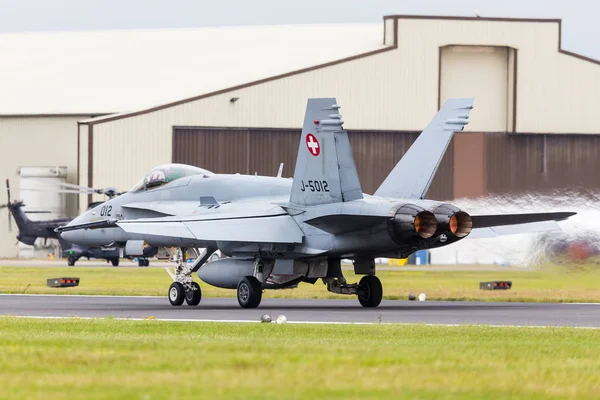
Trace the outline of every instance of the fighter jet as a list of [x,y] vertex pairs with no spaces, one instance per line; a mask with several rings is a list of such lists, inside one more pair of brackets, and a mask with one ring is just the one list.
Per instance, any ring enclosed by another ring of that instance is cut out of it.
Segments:
[[[55,231],[56,227],[66,224],[72,220],[72,218],[61,218],[49,220],[33,221],[29,218],[23,208],[25,205],[21,200],[11,201],[11,192],[9,180],[6,178],[7,200],[7,204],[0,204],[0,209],[7,208],[10,213],[9,220],[9,230],[12,231],[11,216],[16,222],[19,232],[16,238],[18,241],[27,245],[33,246],[38,238],[44,239],[44,246],[48,239],[58,239],[63,255],[67,257],[67,265],[74,266],[78,259],[85,257],[88,259],[93,258],[103,259],[115,266],[119,265],[120,250],[116,247],[110,248],[91,247],[75,245],[64,240]],[[29,211],[29,213],[35,213],[35,211]]]
[[[372,196],[362,192],[350,144],[336,100],[332,97],[308,100],[293,180],[276,177],[214,174],[199,168],[175,164],[161,166],[154,169],[126,194],[108,201],[58,229],[65,240],[86,245],[104,245],[115,243],[125,246],[128,254],[162,246],[178,248],[179,260],[167,295],[172,305],[198,305],[201,299],[200,286],[191,279],[194,271],[202,281],[218,287],[236,289],[238,302],[243,309],[259,307],[263,290],[294,287],[301,282],[314,283],[321,278],[330,292],[357,296],[362,307],[376,307],[381,303],[383,291],[381,283],[376,276],[375,257],[403,258],[418,250],[449,245],[477,232],[492,233],[500,227],[512,232],[531,231],[532,224],[564,220],[575,212],[491,215],[471,215],[448,202],[429,200],[424,198],[451,138],[468,123],[474,99],[449,99]],[[352,259],[355,273],[364,275],[359,283],[348,283],[342,274],[341,259]],[[218,249],[228,257],[207,263],[208,257]],[[195,261],[188,263],[184,255],[188,249],[197,249]]]

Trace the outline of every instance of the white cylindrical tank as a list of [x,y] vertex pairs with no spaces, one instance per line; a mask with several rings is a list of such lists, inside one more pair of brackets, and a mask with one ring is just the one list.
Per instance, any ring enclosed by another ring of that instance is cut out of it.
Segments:
[[[22,167],[19,169],[20,181],[19,185],[20,191],[17,199],[22,200],[24,204],[24,210],[32,221],[47,220],[64,217],[66,212],[66,203],[65,194],[58,192],[62,189],[58,184],[66,182],[67,174],[67,167],[61,166],[55,166],[53,167]],[[32,247],[19,242],[18,257],[35,257],[46,258],[51,250],[55,251],[55,255],[57,255],[58,244],[56,240],[48,240],[45,244],[43,239],[38,239]]]

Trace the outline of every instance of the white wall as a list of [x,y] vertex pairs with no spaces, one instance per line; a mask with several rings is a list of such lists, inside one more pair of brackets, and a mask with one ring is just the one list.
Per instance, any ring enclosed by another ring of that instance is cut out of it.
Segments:
[[[77,176],[77,120],[87,117],[83,116],[27,117],[0,117],[0,170],[2,174],[1,179],[9,178],[14,189],[12,193],[12,199],[17,200],[19,195],[18,187],[19,183],[18,168],[24,166],[67,166],[68,181],[76,184]],[[13,257],[17,255],[16,236],[18,231],[14,223],[12,233],[8,233],[8,210],[3,208],[0,212],[0,257]],[[68,195],[67,200],[67,208],[70,213],[77,213],[77,202],[76,195]],[[4,189],[0,189],[0,203],[6,203],[6,193]]]

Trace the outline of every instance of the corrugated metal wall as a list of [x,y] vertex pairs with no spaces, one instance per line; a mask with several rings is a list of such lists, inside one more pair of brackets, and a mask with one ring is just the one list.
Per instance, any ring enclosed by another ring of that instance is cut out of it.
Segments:
[[600,136],[593,135],[554,135],[518,134],[514,135],[500,134],[486,134],[485,148],[486,160],[486,176],[488,193],[503,193],[542,192],[557,189],[563,189],[576,188],[586,190],[600,188],[600,179],[598,172],[600,168]]
[[[174,129],[173,140],[173,162],[196,165],[218,173],[235,173],[267,175],[276,175],[280,162],[284,163],[283,176],[293,176],[296,160],[300,135],[300,129],[262,129],[244,128],[240,129],[198,128],[179,127]],[[363,191],[372,194],[414,141],[419,134],[412,132],[362,131],[350,131],[349,135]],[[432,198],[448,199],[452,197],[453,183],[452,167],[453,163],[453,152],[451,147],[443,160],[428,194]]]
[[[587,190],[600,188],[600,180],[596,172],[600,169],[600,136],[578,135],[497,134],[461,133],[451,142],[426,197],[445,201],[457,197],[469,197],[488,194],[508,194],[530,192],[541,192],[555,189],[576,188]],[[258,129],[250,128],[232,129],[179,127],[174,129],[173,142],[173,162],[196,165],[218,173],[235,173],[267,175],[275,175],[280,163],[284,163],[284,176],[292,176],[295,166],[300,130],[296,129]],[[350,131],[349,135],[363,191],[372,194],[417,137],[419,133],[384,131]]]

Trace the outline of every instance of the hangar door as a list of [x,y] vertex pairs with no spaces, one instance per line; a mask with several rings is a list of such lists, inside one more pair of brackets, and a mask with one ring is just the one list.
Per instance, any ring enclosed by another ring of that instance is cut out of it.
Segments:
[[[181,127],[173,127],[173,146],[172,161],[201,167],[217,173],[234,173],[276,176],[280,163],[284,163],[283,177],[293,177],[300,136],[300,129],[234,128]],[[365,193],[373,193],[418,136],[416,132],[372,131],[348,131],[362,188]],[[429,197],[440,199],[452,199],[453,174],[452,170],[453,154],[451,145],[445,156],[428,192]]]
[[514,78],[516,68],[516,50],[506,47],[480,46],[445,46],[440,49],[440,106],[447,99],[451,97],[475,97],[475,107],[471,115],[471,121],[467,127],[468,131],[513,132]]

